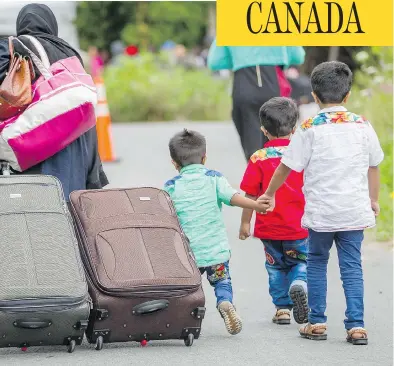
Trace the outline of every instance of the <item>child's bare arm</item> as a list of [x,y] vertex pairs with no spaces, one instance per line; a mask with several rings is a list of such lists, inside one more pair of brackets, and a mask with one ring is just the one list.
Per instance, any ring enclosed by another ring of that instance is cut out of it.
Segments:
[[282,163],[281,163],[276,170],[272,178],[266,191],[263,195],[258,198],[258,202],[268,203],[270,207],[267,211],[273,211],[275,204],[275,194],[276,192],[286,180],[290,173],[291,169]]
[[[248,208],[244,208],[242,214],[241,219],[241,223],[245,223],[250,224],[251,218],[252,220],[253,212],[255,210]],[[257,196],[253,196],[246,194],[245,193],[245,197],[251,200],[256,201],[258,197]]]
[[369,194],[371,202],[371,207],[375,214],[375,216],[379,216],[380,208],[378,202],[379,197],[380,181],[380,174],[379,167],[369,167],[368,174]]
[[267,208],[269,208],[269,205],[264,202],[259,202],[246,197],[242,196],[239,194],[235,194],[232,198],[230,204],[233,206],[242,207],[240,208],[248,209],[253,211],[254,210],[258,212],[266,212]]
[[[239,231],[239,239],[244,240],[246,240],[251,235],[250,230],[250,222],[252,218],[253,214],[253,209],[248,208],[244,208],[242,214],[241,219],[241,223]],[[245,197],[254,201],[258,200],[257,199],[257,196],[253,196],[246,194]]]

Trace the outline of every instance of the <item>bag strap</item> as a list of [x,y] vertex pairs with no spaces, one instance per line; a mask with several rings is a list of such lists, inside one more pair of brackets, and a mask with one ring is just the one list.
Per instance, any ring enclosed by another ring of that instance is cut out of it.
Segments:
[[29,39],[39,53],[39,56],[45,67],[48,69],[50,68],[50,63],[46,52],[44,48],[40,42],[34,37],[29,35],[23,35],[23,37],[25,37]]
[[48,79],[53,76],[49,69],[46,67],[37,55],[33,52],[27,47],[26,47],[22,41],[17,38],[13,38],[18,41],[21,45],[28,53],[30,57],[34,64],[40,72],[42,76],[46,79]]
[[14,48],[12,40],[13,37],[8,37],[9,45],[10,61],[10,65],[11,65],[14,59]]

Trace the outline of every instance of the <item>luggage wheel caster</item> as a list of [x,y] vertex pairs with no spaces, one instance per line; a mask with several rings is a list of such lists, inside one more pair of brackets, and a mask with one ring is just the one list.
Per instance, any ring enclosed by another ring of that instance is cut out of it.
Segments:
[[103,346],[104,340],[102,336],[99,336],[96,341],[95,346],[95,350],[99,351],[100,350],[104,347]]
[[184,342],[187,347],[191,347],[193,344],[194,339],[194,335],[191,333],[189,333],[187,337],[184,340]]
[[76,342],[75,340],[71,340],[67,346],[67,352],[69,353],[73,353],[76,347]]

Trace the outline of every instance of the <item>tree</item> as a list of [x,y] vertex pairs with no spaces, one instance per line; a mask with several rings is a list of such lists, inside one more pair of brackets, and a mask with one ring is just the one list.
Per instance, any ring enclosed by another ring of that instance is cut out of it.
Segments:
[[128,44],[137,44],[145,49],[149,45],[157,48],[161,46],[165,41],[170,39],[187,47],[196,46],[202,42],[208,24],[208,12],[209,2],[181,2],[159,1],[155,2],[135,2],[135,16],[122,32],[122,39]]
[[77,15],[75,23],[78,31],[81,48],[87,50],[90,45],[93,45],[101,49],[108,50],[112,42],[120,39],[121,32],[129,20],[135,3],[131,2],[117,2],[113,1],[97,2],[87,2],[78,2]]
[[99,48],[108,50],[111,42],[121,39],[127,44],[136,44],[144,49],[149,46],[158,47],[168,39],[189,47],[201,44],[208,26],[208,8],[213,5],[208,2],[195,2],[183,1],[179,2],[165,1],[157,1],[147,2],[139,1],[131,2],[121,1],[89,2],[78,3],[76,25],[79,33],[81,48],[86,49],[93,44]]
[[308,47],[304,47],[306,52],[305,60],[304,64],[301,68],[305,73],[310,74],[315,66],[323,62],[335,60],[343,62],[349,65],[349,66],[353,71],[357,70],[358,66],[354,59],[354,53],[360,51],[365,47],[327,47],[323,46],[315,47],[310,46]]

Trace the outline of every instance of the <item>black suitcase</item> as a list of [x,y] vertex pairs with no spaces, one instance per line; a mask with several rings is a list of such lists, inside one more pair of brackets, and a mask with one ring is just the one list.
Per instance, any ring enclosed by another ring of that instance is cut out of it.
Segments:
[[89,315],[90,305],[86,282],[71,218],[66,205],[60,183],[56,178],[48,176],[13,175],[0,177],[0,261],[1,265],[0,278],[0,347],[23,347],[46,345],[66,345],[69,352],[73,352],[75,346],[81,344]]

